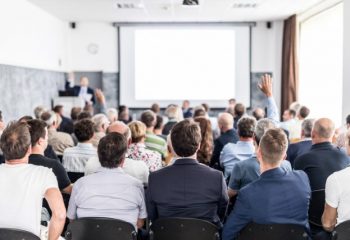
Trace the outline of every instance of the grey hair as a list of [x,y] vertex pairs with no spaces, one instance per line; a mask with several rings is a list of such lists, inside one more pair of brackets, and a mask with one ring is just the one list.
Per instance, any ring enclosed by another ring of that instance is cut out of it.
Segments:
[[259,142],[267,130],[275,128],[279,127],[278,126],[276,122],[272,120],[267,118],[262,118],[264,119],[261,119],[257,122],[254,133],[255,134],[255,138],[257,142],[258,144]]
[[114,108],[108,108],[107,111],[107,116],[110,122],[111,120],[112,122],[112,119],[116,117],[117,120],[118,116],[118,111]]
[[307,119],[302,122],[302,130],[304,134],[304,136],[308,138],[312,136],[311,135],[312,130],[315,120],[316,119]]
[[36,119],[40,119],[41,118],[41,114],[45,112],[46,110],[44,106],[37,106],[34,110],[34,114]]
[[[51,127],[55,122],[57,125],[58,121],[58,118],[55,112],[51,111],[48,111],[50,112],[46,112],[49,114],[49,118],[45,119],[41,119],[44,120],[47,125],[47,126]],[[43,116],[43,114],[40,115]]]
[[101,114],[96,114],[96,115],[91,118],[93,119],[91,119],[94,124],[94,131],[97,132],[102,128],[102,125],[108,122],[108,119],[105,114],[99,113]]

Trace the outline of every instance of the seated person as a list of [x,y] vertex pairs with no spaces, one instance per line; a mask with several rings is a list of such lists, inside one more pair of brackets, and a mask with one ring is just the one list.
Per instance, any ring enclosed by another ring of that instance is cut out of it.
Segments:
[[[92,157],[97,156],[96,148],[94,148],[92,144],[92,140],[94,135],[94,123],[88,119],[84,119],[77,122],[74,126],[74,133],[78,141],[77,146],[68,148],[64,151],[63,158],[63,165],[68,173],[79,173],[80,175],[84,175],[86,162]],[[71,179],[73,181],[77,179]]]
[[242,117],[238,122],[237,126],[238,130],[239,141],[236,143],[227,143],[224,147],[221,153],[220,158],[220,164],[224,171],[225,180],[229,180],[233,166],[237,163],[245,160],[249,158],[254,154],[255,148],[253,144],[253,138],[256,121],[254,118],[248,117]]
[[31,138],[27,123],[14,122],[9,124],[1,136],[0,145],[6,159],[5,164],[0,164],[0,210],[1,214],[0,221],[0,228],[12,228],[26,230],[40,237],[40,229],[42,202],[44,197],[48,202],[52,211],[52,216],[50,221],[48,233],[49,239],[58,239],[62,231],[65,222],[66,212],[61,194],[57,186],[57,181],[55,176],[49,168],[28,164],[28,158],[31,153]]
[[74,185],[68,208],[67,215],[70,220],[86,217],[101,217],[119,219],[131,223],[136,229],[141,228],[147,215],[144,197],[144,191],[142,183],[138,180],[130,176],[123,171],[121,167],[123,165],[127,148],[127,140],[121,133],[110,133],[101,139],[98,148],[98,155],[101,166],[97,172],[79,179]]
[[228,218],[225,224],[222,235],[222,240],[229,240],[234,239],[243,228],[251,222],[262,224],[294,224],[303,226],[309,232],[308,215],[308,209],[311,191],[307,175],[302,171],[287,171],[281,168],[281,163],[286,154],[288,144],[288,140],[286,135],[282,129],[270,129],[264,135],[261,140],[257,152],[257,156],[260,166],[261,175],[259,179],[240,190],[234,209]]
[[213,223],[220,227],[221,223],[226,211],[228,201],[227,188],[222,173],[205,165],[199,163],[196,159],[196,155],[200,147],[201,137],[200,129],[197,123],[189,119],[185,119],[174,126],[170,134],[172,147],[171,148],[176,159],[172,165],[151,173],[149,179],[149,184],[146,197],[148,214],[151,221],[155,221],[159,218],[174,217],[196,218],[205,220]]
[[[253,156],[246,160],[239,162],[233,166],[229,183],[228,188],[228,193],[231,198],[237,195],[238,191],[250,183],[258,179],[260,175],[260,167],[259,162],[257,159],[256,154],[253,154]],[[258,121],[257,125],[254,132],[255,152],[259,145],[260,140],[266,131],[277,127],[277,123],[270,119],[265,118]],[[282,160],[281,167],[288,171],[292,170],[291,164],[287,160]]]

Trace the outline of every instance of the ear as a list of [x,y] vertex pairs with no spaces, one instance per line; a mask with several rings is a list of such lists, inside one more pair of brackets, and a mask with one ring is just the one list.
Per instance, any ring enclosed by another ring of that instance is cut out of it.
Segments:
[[262,154],[261,149],[262,148],[258,147],[256,152],[258,161],[259,161],[259,164],[262,160]]
[[285,154],[283,158],[283,160],[286,160],[287,158],[287,154]]

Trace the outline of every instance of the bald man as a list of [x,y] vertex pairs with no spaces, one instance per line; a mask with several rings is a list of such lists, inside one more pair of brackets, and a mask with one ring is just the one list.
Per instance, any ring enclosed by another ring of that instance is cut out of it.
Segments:
[[[145,185],[148,183],[149,169],[145,163],[146,162],[133,160],[134,159],[125,158],[124,163],[121,168],[125,171],[124,172],[135,178],[139,180]],[[120,121],[116,121],[109,126],[107,130],[107,134],[115,132],[115,133],[119,133],[124,135],[125,139],[127,139],[127,145],[129,146],[131,143],[131,132],[127,125]],[[94,158],[90,158],[86,165],[85,170],[85,175],[88,175],[93,173],[96,172],[99,167],[101,167],[100,162],[96,157]]]
[[[312,191],[320,190],[324,190],[327,178],[333,173],[341,170],[349,166],[349,158],[340,150],[332,145],[331,143],[335,130],[334,122],[327,118],[321,118],[316,121],[311,132],[312,144],[311,150],[295,159],[294,166],[295,170],[303,170],[308,175]],[[323,228],[310,224],[311,230],[314,236],[317,234],[323,234]],[[324,197],[320,200],[316,198],[311,200],[310,205],[324,206]],[[321,225],[321,218],[323,209],[321,206],[317,215],[316,213],[317,223]]]
[[230,114],[225,112],[220,114],[218,120],[218,126],[220,130],[221,134],[221,136],[214,141],[214,148],[212,158],[210,164],[210,166],[215,168],[217,169],[221,169],[219,164],[220,154],[224,146],[228,143],[236,143],[239,139],[237,132],[233,129],[233,125],[234,121],[233,116]]

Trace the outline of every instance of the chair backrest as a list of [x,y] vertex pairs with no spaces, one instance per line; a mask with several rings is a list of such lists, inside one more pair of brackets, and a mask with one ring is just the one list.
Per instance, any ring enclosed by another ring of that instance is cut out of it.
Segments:
[[322,227],[322,225],[321,218],[324,210],[325,198],[325,190],[323,189],[319,190],[312,191],[309,208],[309,213],[308,211],[309,216],[309,220],[310,224],[320,227]]
[[159,219],[152,224],[150,234],[151,240],[219,240],[220,236],[217,227],[213,224],[204,220],[188,218],[162,218],[164,219]]
[[22,230],[17,229],[5,228],[0,228],[0,240],[40,240],[40,238],[34,234],[30,232]]
[[95,240],[99,239],[108,240],[136,240],[137,234],[133,225],[127,222],[120,220],[116,219],[104,218],[81,218],[73,221],[69,224],[65,236],[66,240]]
[[338,225],[335,229],[333,233],[333,235],[332,240],[346,240],[350,239],[350,220],[348,220]]
[[261,224],[251,223],[241,231],[237,239],[238,240],[282,240],[280,239],[287,240],[308,240],[308,235],[305,230],[303,226],[291,224]]

